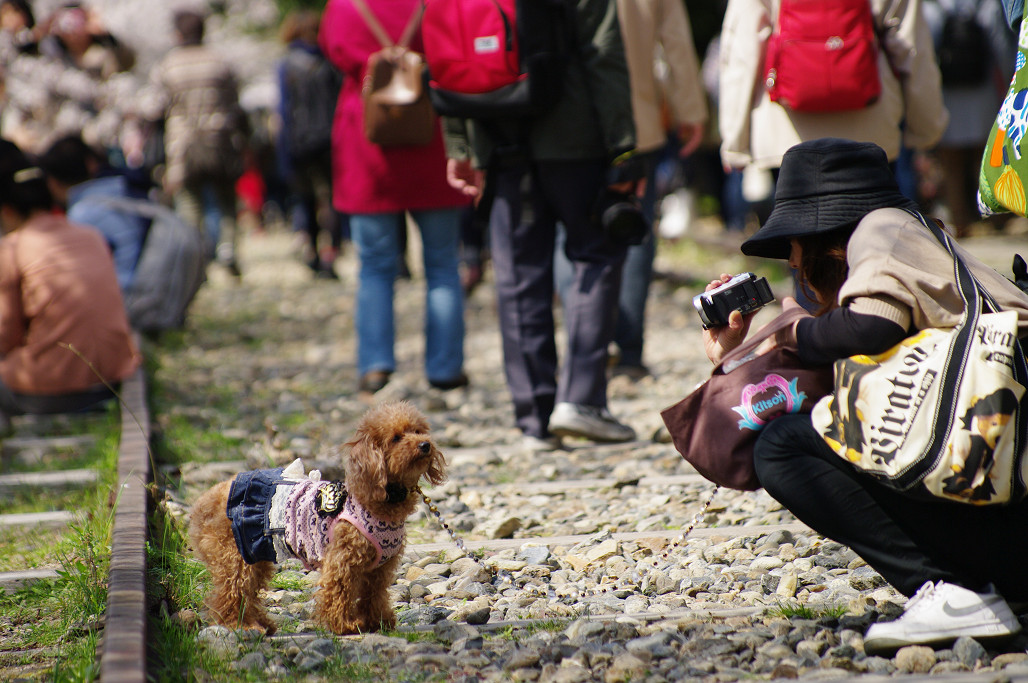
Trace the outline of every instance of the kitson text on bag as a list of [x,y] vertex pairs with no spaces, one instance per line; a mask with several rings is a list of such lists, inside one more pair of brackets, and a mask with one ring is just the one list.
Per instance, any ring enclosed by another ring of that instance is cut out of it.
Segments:
[[758,383],[746,385],[740,393],[740,405],[731,408],[743,418],[738,421],[739,429],[747,429],[758,431],[771,420],[783,414],[798,413],[807,395],[798,389],[798,378],[788,379],[774,372],[765,376],[764,380]]

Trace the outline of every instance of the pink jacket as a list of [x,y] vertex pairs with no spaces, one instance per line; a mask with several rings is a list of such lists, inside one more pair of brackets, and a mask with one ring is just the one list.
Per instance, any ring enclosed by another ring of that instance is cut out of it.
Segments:
[[[446,157],[440,130],[429,145],[422,147],[409,146],[384,148],[367,141],[363,132],[362,105],[360,93],[367,57],[381,47],[350,0],[329,0],[321,21],[319,43],[325,55],[345,75],[337,106],[333,130],[333,204],[341,212],[361,214],[463,206],[468,203],[467,199],[450,187],[445,177]],[[397,41],[419,0],[367,0],[368,6],[391,37]],[[420,30],[412,42],[411,48],[421,52]]]

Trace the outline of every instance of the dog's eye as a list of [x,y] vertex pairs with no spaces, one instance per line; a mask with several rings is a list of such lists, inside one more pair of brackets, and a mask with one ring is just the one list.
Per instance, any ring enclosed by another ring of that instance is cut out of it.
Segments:
[[399,434],[395,434],[392,440],[395,444],[402,440],[403,436],[402,434],[398,433]]

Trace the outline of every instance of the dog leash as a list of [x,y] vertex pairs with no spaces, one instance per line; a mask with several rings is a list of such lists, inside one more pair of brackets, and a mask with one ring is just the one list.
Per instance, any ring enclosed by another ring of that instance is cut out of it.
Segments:
[[468,557],[469,557],[492,576],[494,581],[499,578],[505,584],[513,584],[513,576],[508,572],[497,567],[490,567],[484,563],[481,559],[468,551],[463,538],[456,534],[443,517],[440,511],[427,494],[425,494],[419,485],[416,489],[421,496],[429,511],[437,520],[437,521],[448,534],[458,549]]
[[[661,561],[667,561],[684,543],[693,530],[704,518],[720,488],[718,485],[714,485],[709,495],[699,510],[695,514],[687,527],[660,554],[649,559],[645,573],[640,572],[639,567],[644,561],[640,561],[629,576],[630,580],[636,585],[642,585],[648,574],[657,571]],[[486,565],[482,560],[469,552],[463,539],[453,531],[429,496],[418,486],[416,490],[422,497],[429,511],[448,534],[458,549],[484,569],[495,579],[499,579],[505,584],[513,584],[514,579],[510,572]],[[613,584],[606,584],[599,589],[580,594],[580,596],[598,595],[610,592],[613,588]],[[548,597],[557,597],[554,588],[547,588]],[[532,539],[525,539],[527,543]]]

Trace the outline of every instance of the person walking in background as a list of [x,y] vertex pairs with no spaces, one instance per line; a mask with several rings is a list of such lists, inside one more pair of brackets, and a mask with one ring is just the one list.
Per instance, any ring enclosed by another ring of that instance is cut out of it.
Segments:
[[902,148],[927,150],[939,141],[949,118],[942,101],[941,81],[929,29],[918,0],[870,0],[874,29],[881,47],[877,57],[877,72],[882,94],[869,106],[841,111],[797,111],[772,100],[765,82],[769,74],[763,72],[769,43],[783,0],[730,0],[725,13],[720,46],[719,128],[722,139],[721,160],[727,169],[742,169],[751,164],[762,169],[777,169],[786,150],[801,141],[833,136],[873,142],[883,148],[891,162],[896,162]]
[[[342,246],[343,237],[342,216],[332,207],[332,167],[331,137],[335,108],[341,85],[341,74],[322,54],[317,42],[320,17],[318,13],[310,10],[291,12],[282,23],[280,37],[287,46],[287,53],[277,66],[279,90],[279,130],[277,140],[277,156],[280,172],[291,193],[294,229],[306,236],[305,261],[317,277],[339,278],[334,269],[335,260]],[[327,244],[318,243],[322,233],[327,239]]]
[[237,258],[238,236],[236,217],[237,211],[235,184],[243,169],[243,154],[247,137],[245,114],[239,104],[239,88],[236,75],[228,61],[204,44],[204,16],[192,10],[179,10],[172,16],[177,44],[152,71],[151,78],[159,97],[164,120],[166,165],[163,176],[164,191],[173,199],[177,212],[190,223],[206,233],[217,261],[236,277],[241,275]]
[[[668,122],[680,145],[677,156],[684,159],[696,151],[703,139],[707,117],[707,103],[688,15],[682,0],[617,0],[617,8],[629,74],[637,153],[644,155],[647,174],[642,196],[642,210],[648,222],[653,224],[657,197],[656,167],[662,152],[668,143]],[[619,353],[613,372],[635,378],[649,374],[643,360],[645,312],[657,245],[656,234],[651,230],[641,244],[629,246],[623,270],[614,340]],[[662,56],[667,76],[661,81],[654,70],[658,56]]]
[[[526,449],[544,451],[561,447],[561,436],[582,437],[598,441],[621,442],[635,439],[635,430],[614,418],[607,406],[607,360],[617,315],[617,301],[627,243],[609,238],[594,220],[593,212],[599,198],[610,184],[622,191],[633,188],[632,178],[621,178],[611,162],[635,146],[628,74],[614,0],[578,0],[575,8],[577,41],[562,69],[563,88],[555,105],[537,118],[499,119],[487,127],[472,120],[462,135],[455,121],[449,146],[451,183],[469,195],[481,198],[486,187],[491,195],[490,242],[507,381],[514,404],[515,419]],[[559,379],[554,316],[554,260],[558,221],[563,224],[567,234],[565,252],[575,271],[563,306],[568,345]],[[522,182],[530,178],[531,217],[524,216]],[[517,155],[500,159],[504,141],[519,140]]]
[[[332,140],[334,208],[350,217],[351,236],[360,260],[355,319],[358,351],[359,391],[372,394],[385,386],[395,368],[394,286],[400,256],[399,237],[409,214],[420,230],[426,286],[425,307],[425,372],[430,385],[443,391],[463,386],[469,382],[463,370],[464,302],[459,270],[460,211],[469,201],[448,185],[442,135],[439,127],[427,145],[380,146],[369,141],[364,132],[361,86],[368,57],[383,47],[352,0],[329,0],[322,18],[318,40],[324,54],[343,74],[343,84],[337,105]],[[367,0],[367,9],[394,41],[398,40],[414,13],[422,11],[419,0]],[[415,31],[410,48],[422,52],[420,32]]]
[[9,430],[9,415],[62,413],[81,410],[113,397],[112,388],[138,369],[141,358],[133,342],[110,251],[103,237],[94,229],[74,225],[55,212],[43,170],[33,165],[16,145],[6,140],[0,140],[0,225],[4,234],[0,242],[0,430]]
[[1016,43],[1006,23],[1002,4],[997,0],[926,0],[923,10],[932,34],[941,74],[943,102],[951,117],[934,153],[938,161],[942,177],[942,203],[947,209],[947,223],[958,237],[967,235],[971,224],[979,220],[976,203],[982,155],[993,123],[1010,83],[1016,54]]

